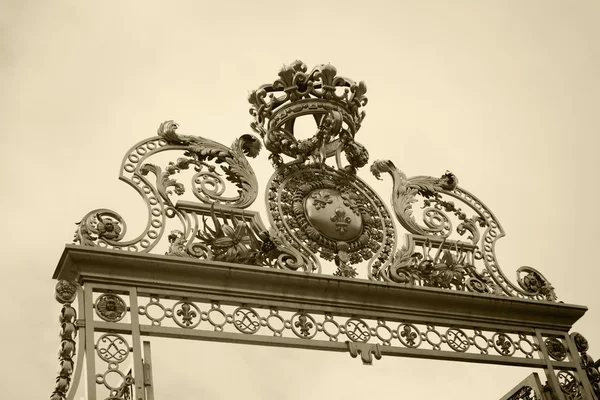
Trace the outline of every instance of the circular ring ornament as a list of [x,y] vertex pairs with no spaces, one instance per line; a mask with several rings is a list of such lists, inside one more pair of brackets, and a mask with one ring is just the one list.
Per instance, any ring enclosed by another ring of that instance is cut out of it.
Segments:
[[[130,385],[133,383],[133,379],[130,375],[126,376],[120,370],[116,369],[110,369],[101,374],[96,374],[96,384],[103,384],[111,392],[111,396],[116,395],[118,391],[122,389],[125,385]],[[109,379],[106,378],[111,375],[117,375],[117,378],[120,383],[118,386],[114,386],[109,383]]]
[[[535,344],[525,337],[520,337],[518,344],[518,346],[521,352],[528,358],[533,358],[533,353],[536,349],[536,348]],[[529,350],[528,351],[526,346],[528,346]]]
[[[442,335],[439,332],[432,328],[428,328],[428,329],[425,334],[425,339],[435,350],[439,350],[440,346],[443,341]],[[432,340],[432,336],[437,336],[437,343]],[[434,334],[432,335],[429,334]]]
[[[215,328],[215,330],[219,331],[223,330],[223,326],[227,323],[227,316],[225,312],[219,308],[212,308],[207,314],[207,319],[211,325]],[[220,315],[222,319],[222,322],[215,321],[215,319],[213,319],[213,315]]]
[[117,322],[123,319],[126,314],[127,307],[124,301],[120,296],[114,294],[106,293],[108,294],[103,294],[97,298],[94,307],[97,315],[102,319],[108,322]]
[[130,350],[129,345],[124,337],[115,333],[108,333],[101,336],[96,343],[96,352],[101,359],[110,364],[118,364],[123,362],[128,357]]
[[254,334],[259,330],[261,325],[260,321],[260,317],[253,309],[246,307],[238,307],[233,313],[233,322],[236,329],[242,333],[247,334]]
[[[167,316],[167,309],[160,303],[158,298],[152,296],[149,303],[145,306],[138,306],[138,312],[140,315],[144,315],[151,320],[152,325],[159,326],[161,325],[161,321]],[[159,314],[158,316],[154,316],[151,314],[155,311],[149,311],[153,308],[157,308]]]
[[446,341],[449,347],[453,350],[457,352],[465,352],[470,346],[469,339],[463,330],[456,328],[449,328],[446,333]]
[[277,336],[281,336],[283,331],[285,328],[285,321],[279,314],[271,313],[266,319],[267,327]]
[[[332,319],[326,319],[323,323],[323,332],[328,336],[331,341],[337,341],[337,338],[340,333],[340,327],[338,323]],[[328,327],[329,325],[333,326],[329,329]]]
[[419,347],[422,341],[420,331],[415,325],[411,324],[400,324],[397,330],[398,338],[404,346],[411,348],[415,348]]
[[389,345],[393,336],[392,330],[386,325],[382,324],[380,324],[373,330],[375,330],[375,334],[377,337],[379,339],[385,344]]
[[486,354],[488,353],[488,349],[490,345],[487,338],[479,331],[476,331],[475,334],[472,339],[473,340],[473,344],[482,354]]

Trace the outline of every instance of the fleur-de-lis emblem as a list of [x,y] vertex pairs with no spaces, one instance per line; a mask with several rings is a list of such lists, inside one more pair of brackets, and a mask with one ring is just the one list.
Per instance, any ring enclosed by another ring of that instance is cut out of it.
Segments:
[[327,204],[330,204],[334,201],[331,199],[331,195],[329,191],[325,190],[321,190],[316,192],[315,192],[311,195],[312,201],[312,205],[316,208],[314,209],[320,210],[321,208],[325,208]]
[[508,338],[505,334],[499,334],[496,343],[502,349],[500,349],[502,354],[507,355],[510,353],[512,345],[511,341]]
[[335,215],[331,216],[330,220],[335,223],[336,227],[334,228],[338,231],[342,233],[346,232],[348,226],[351,222],[352,220],[348,215],[347,217],[346,212],[344,209],[340,208],[336,208],[335,211]]
[[183,303],[180,310],[177,311],[177,315],[182,317],[183,323],[187,326],[189,326],[193,324],[193,320],[197,315],[196,311],[191,310],[191,305],[188,303]]
[[410,346],[414,346],[415,344],[415,339],[417,338],[417,334],[416,333],[412,331],[411,327],[407,325],[404,325],[402,333],[401,331],[401,336],[405,338],[407,342]]
[[295,322],[295,326],[300,329],[301,335],[307,338],[310,334],[310,330],[312,329],[313,325],[308,319],[308,318],[305,314],[301,314],[298,318],[298,321]]

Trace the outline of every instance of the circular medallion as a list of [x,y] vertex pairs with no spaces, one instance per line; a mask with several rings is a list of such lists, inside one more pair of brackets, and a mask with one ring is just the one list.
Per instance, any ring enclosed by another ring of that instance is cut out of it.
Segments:
[[345,327],[346,334],[352,341],[357,342],[367,342],[371,337],[369,327],[362,319],[356,318],[351,318],[346,322]]
[[377,269],[390,262],[393,255],[392,250],[397,242],[391,216],[383,202],[369,186],[355,175],[324,165],[307,165],[297,164],[286,166],[276,171],[269,183],[267,203],[270,222],[282,233],[284,238],[307,259],[317,263],[314,256],[318,253],[323,259],[340,261],[348,265],[366,261],[370,262],[371,273],[375,274]]
[[578,351],[581,352],[586,352],[589,348],[588,342],[587,341],[584,336],[576,332],[575,332],[571,334],[571,338],[572,338],[575,344]]
[[130,347],[124,337],[118,334],[108,333],[101,336],[96,343],[96,351],[98,356],[103,360],[109,363],[119,364],[123,362],[128,356],[130,352]]
[[470,346],[468,337],[463,330],[456,328],[449,328],[446,333],[446,338],[448,346],[455,351],[460,352],[465,352]]
[[554,337],[550,337],[545,340],[545,344],[549,355],[557,361],[561,361],[565,359],[567,354],[567,350],[565,346],[562,341]]
[[111,294],[101,294],[96,301],[95,306],[96,312],[99,317],[106,321],[111,322],[118,322],[125,316],[127,309],[126,305],[122,298],[117,295]]
[[55,287],[55,298],[58,302],[63,304],[68,303],[72,303],[75,299],[77,292],[77,284],[72,281],[63,280],[59,280]]
[[260,317],[253,309],[245,307],[239,307],[233,312],[234,326],[241,332],[247,334],[252,334],[258,331],[260,327]]

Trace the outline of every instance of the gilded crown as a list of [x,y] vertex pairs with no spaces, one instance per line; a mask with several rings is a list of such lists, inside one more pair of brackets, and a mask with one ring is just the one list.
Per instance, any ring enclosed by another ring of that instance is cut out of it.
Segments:
[[[330,64],[317,66],[307,73],[307,66],[301,61],[296,61],[284,67],[279,71],[279,78],[271,84],[263,85],[249,94],[250,112],[254,119],[251,125],[254,131],[260,134],[265,142],[265,147],[278,157],[280,152],[294,158],[304,153],[309,154],[311,143],[315,146],[325,143],[327,147],[327,157],[345,144],[352,141],[365,115],[363,108],[367,103],[365,82],[357,83],[347,78],[338,76],[336,68]],[[320,138],[314,137],[304,143],[294,136],[294,124],[297,117],[312,115],[319,128]]]

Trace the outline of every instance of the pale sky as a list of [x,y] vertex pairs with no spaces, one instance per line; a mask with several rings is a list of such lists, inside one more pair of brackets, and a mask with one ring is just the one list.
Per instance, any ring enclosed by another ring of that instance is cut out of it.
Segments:
[[[180,133],[201,135],[230,145],[234,138],[250,131],[247,92],[275,79],[280,66],[300,58],[310,66],[331,62],[341,75],[367,82],[367,116],[356,139],[368,148],[372,160],[389,158],[408,175],[440,175],[449,169],[459,177],[460,185],[480,198],[492,209],[508,235],[497,244],[498,261],[510,278],[521,265],[536,267],[553,283],[560,301],[588,306],[590,310],[574,328],[589,339],[592,355],[600,357],[599,305],[597,261],[593,253],[599,242],[598,190],[600,106],[600,3],[593,1],[356,1],[300,2],[190,1],[186,2],[126,1],[118,2],[1,0],[0,5],[0,87],[2,191],[0,202],[8,221],[0,232],[6,278],[2,298],[6,310],[2,333],[4,363],[0,374],[4,399],[47,398],[52,392],[57,366],[59,304],[54,301],[51,276],[66,243],[71,242],[76,222],[92,209],[106,207],[117,211],[129,222],[143,218],[143,205],[135,192],[117,180],[121,158],[133,143],[154,135],[161,121],[173,119],[180,124]],[[365,396],[464,399],[499,398],[533,370],[386,357],[367,368],[347,354],[206,343],[153,341],[156,399],[357,399]],[[263,186],[272,172],[264,151],[252,163]],[[376,182],[365,167],[361,174],[386,201],[390,197],[391,181]]]

